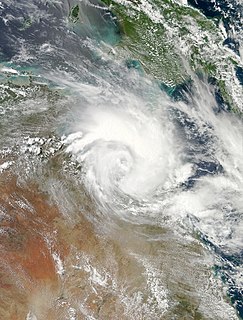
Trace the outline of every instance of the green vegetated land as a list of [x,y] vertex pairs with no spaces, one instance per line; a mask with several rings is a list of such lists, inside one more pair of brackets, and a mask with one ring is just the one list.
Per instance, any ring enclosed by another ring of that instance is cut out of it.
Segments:
[[[188,6],[184,6],[170,0],[155,0],[152,2],[140,0],[124,1],[106,0],[102,0],[117,19],[123,35],[122,39],[118,45],[119,49],[117,54],[121,57],[134,61],[138,61],[144,71],[160,81],[166,86],[173,89],[178,85],[187,82],[190,77],[190,69],[199,73],[205,74],[214,81],[218,91],[227,106],[233,110],[237,110],[237,103],[234,99],[231,86],[235,81],[235,66],[239,63],[233,52],[232,53],[223,46],[223,35],[218,26],[220,21],[216,19],[208,19],[197,10]],[[78,4],[71,8],[70,16],[72,21],[77,21],[78,15]],[[237,90],[243,95],[242,88],[238,87]]]

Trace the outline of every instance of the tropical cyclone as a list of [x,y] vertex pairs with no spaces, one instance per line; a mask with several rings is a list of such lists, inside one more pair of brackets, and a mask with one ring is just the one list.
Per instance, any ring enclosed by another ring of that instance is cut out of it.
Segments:
[[[152,2],[113,2],[110,10],[99,2],[69,1],[7,1],[1,2],[1,55],[0,198],[1,274],[0,293],[4,298],[0,304],[0,318],[16,317],[30,319],[152,319],[213,319],[232,320],[242,316],[242,248],[243,176],[242,119],[236,108],[227,108],[233,93],[227,85],[235,86],[234,70],[240,56],[221,43],[227,32],[224,25],[219,26],[191,7],[168,1]],[[215,61],[227,66],[223,72]],[[192,48],[192,61],[185,59]]]

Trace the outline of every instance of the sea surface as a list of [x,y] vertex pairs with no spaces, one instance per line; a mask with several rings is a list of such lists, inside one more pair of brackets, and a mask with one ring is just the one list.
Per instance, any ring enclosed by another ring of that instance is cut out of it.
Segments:
[[[119,46],[125,36],[121,22],[110,7],[97,1],[25,1],[5,0],[0,2],[0,237],[0,319],[53,320],[99,319],[110,320],[202,319],[223,320],[243,319],[243,133],[242,110],[228,106],[214,79],[205,73],[197,72],[185,61],[188,78],[170,87],[147,70],[140,61],[131,56],[131,49]],[[191,6],[210,19],[216,16],[222,17],[225,30],[230,33],[235,22],[235,34],[240,35],[240,22],[235,18],[242,8],[242,4],[228,6],[226,0],[216,7],[217,2],[188,1],[180,6]],[[223,46],[242,59],[241,38],[226,38]],[[235,69],[238,87],[242,86],[242,64]]]

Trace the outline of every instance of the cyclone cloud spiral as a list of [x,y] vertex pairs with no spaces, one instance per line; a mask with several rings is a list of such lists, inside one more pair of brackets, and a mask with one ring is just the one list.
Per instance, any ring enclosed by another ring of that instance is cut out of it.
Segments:
[[86,103],[77,114],[77,119],[73,125],[72,132],[64,139],[67,146],[66,151],[72,154],[74,159],[81,163],[82,171],[81,175],[85,185],[101,210],[111,214],[116,213],[120,215],[146,215],[151,218],[153,214],[160,217],[168,216],[173,219],[192,219],[197,227],[216,243],[223,246],[227,238],[227,245],[237,248],[241,238],[242,224],[235,225],[230,218],[228,208],[235,212],[234,219],[239,219],[243,208],[241,198],[243,173],[242,160],[242,130],[241,121],[234,116],[219,110],[209,86],[195,78],[195,87],[187,102],[170,100],[160,91],[153,92],[152,98],[143,94],[144,87],[140,88],[140,96],[127,90],[121,95],[118,90],[109,95],[106,101],[101,101],[100,96],[95,87],[90,86],[88,90],[80,89],[82,95],[86,95]]
[[181,158],[182,149],[178,144],[174,127],[170,122],[165,108],[169,101],[164,100],[160,106],[151,110],[142,99],[128,93],[124,98],[119,97],[117,104],[108,103],[89,107],[80,114],[80,123],[75,125],[77,132],[70,134],[65,141],[68,146],[67,151],[75,155],[77,161],[83,164],[84,176],[86,187],[100,204],[116,211],[118,207],[127,206],[126,201],[134,201],[138,203],[147,203],[155,200],[156,194],[174,187],[179,183],[176,173],[183,168],[183,162]]
[[2,0],[0,4],[1,19],[0,48],[1,135],[0,144],[0,227],[1,247],[0,264],[1,270],[0,293],[4,298],[0,303],[0,319],[127,319],[132,320],[211,319],[232,320],[243,317],[243,137],[242,98],[243,70],[242,5],[239,0],[205,1],[182,0],[174,1],[65,0],[61,1],[38,0],[32,1]]

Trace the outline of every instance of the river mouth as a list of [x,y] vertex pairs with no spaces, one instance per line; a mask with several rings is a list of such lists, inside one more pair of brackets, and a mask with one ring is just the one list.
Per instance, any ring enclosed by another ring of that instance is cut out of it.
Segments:
[[242,284],[240,278],[242,259],[243,128],[240,114],[230,112],[217,98],[217,89],[204,78],[187,67],[191,78],[173,88],[145,73],[141,62],[124,55],[117,18],[98,2],[86,3],[76,7],[76,3],[68,1],[64,3],[23,5],[4,4],[0,7],[6,20],[2,22],[5,33],[1,35],[0,42],[6,44],[1,54],[0,159],[0,229],[1,245],[0,318],[7,319],[184,319],[237,319],[237,314],[241,315]]

